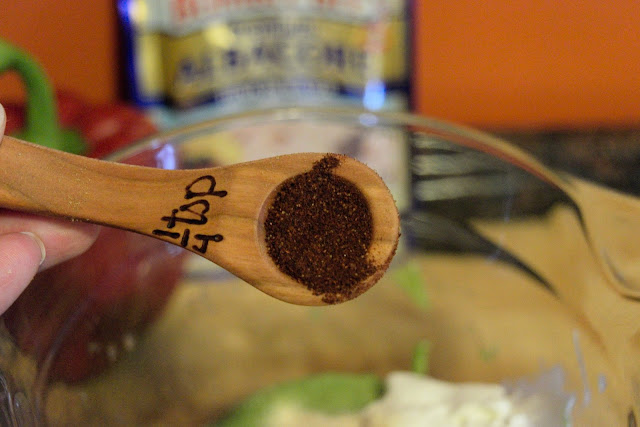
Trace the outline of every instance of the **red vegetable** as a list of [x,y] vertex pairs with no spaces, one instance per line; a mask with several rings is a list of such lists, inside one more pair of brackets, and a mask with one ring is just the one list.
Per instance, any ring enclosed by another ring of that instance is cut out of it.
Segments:
[[78,128],[79,120],[81,116],[90,106],[89,104],[71,91],[63,90],[58,90],[55,95],[57,104],[58,114],[58,121],[63,128]]
[[2,103],[6,114],[6,119],[5,134],[12,134],[19,130],[23,128],[25,123],[24,112],[24,106],[20,104],[16,103]]
[[163,242],[115,229],[103,228],[95,244],[85,253],[78,257],[40,273],[4,315],[5,324],[21,349],[35,356],[41,368],[47,369],[47,380],[79,381],[103,371],[133,347],[138,336],[161,312],[177,284],[181,274],[183,253],[176,253],[175,248]]
[[157,132],[156,127],[144,114],[134,107],[126,104],[108,104],[91,108],[84,114],[79,117],[78,124],[82,134],[89,146],[88,156],[99,158]]
[[[86,145],[84,154],[91,157],[100,158],[105,156],[132,143],[157,133],[157,128],[144,112],[133,106],[125,103],[115,103],[96,105],[89,104],[76,95],[68,91],[62,90],[55,93],[58,113],[58,120],[62,128],[78,130]],[[7,117],[5,134],[13,134],[24,128],[26,120],[25,115],[25,108],[22,104],[10,102],[2,103]]]
[[[95,243],[87,252],[76,258],[38,274],[24,292],[3,316],[4,322],[21,350],[34,356],[47,379],[74,382],[84,380],[105,370],[134,345],[137,337],[161,312],[179,281],[185,252],[176,253],[176,249],[164,242],[120,230],[103,228]],[[80,130],[85,143],[85,154],[92,157],[102,157],[133,142],[156,133],[156,128],[144,113],[127,104],[115,104],[91,106],[70,92],[61,91],[56,94],[59,120],[63,128]],[[4,104],[7,114],[7,133],[14,133],[25,126],[25,109],[21,104]]]

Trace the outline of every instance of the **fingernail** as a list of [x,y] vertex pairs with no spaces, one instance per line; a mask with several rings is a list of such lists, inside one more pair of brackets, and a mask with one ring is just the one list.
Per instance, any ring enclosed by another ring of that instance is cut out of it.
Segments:
[[40,249],[41,255],[40,265],[42,265],[46,257],[46,250],[44,244],[40,238],[33,233],[31,232],[22,232],[20,233],[30,237],[37,243]]

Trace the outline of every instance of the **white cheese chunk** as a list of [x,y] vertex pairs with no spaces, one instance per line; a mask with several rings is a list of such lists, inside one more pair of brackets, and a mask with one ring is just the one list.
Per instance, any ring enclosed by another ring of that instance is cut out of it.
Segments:
[[[563,396],[555,394],[547,395],[538,393],[513,393],[500,384],[468,383],[451,383],[410,372],[395,372],[388,375],[386,382],[386,392],[382,398],[373,402],[357,413],[338,415],[328,415],[310,411],[285,403],[274,409],[267,422],[268,426],[289,427],[297,426],[314,427],[415,427],[435,426],[440,427],[551,427],[569,425],[561,408],[565,406]],[[563,402],[557,402],[559,397]]]

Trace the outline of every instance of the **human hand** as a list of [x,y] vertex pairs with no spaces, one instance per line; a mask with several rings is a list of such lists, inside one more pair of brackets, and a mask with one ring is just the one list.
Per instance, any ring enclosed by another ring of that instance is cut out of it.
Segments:
[[[11,211],[0,207],[0,315],[16,300],[38,271],[48,268],[78,255],[90,247],[97,235],[98,227],[93,225],[43,217]],[[0,104],[0,146],[6,123],[6,116],[4,110]]]

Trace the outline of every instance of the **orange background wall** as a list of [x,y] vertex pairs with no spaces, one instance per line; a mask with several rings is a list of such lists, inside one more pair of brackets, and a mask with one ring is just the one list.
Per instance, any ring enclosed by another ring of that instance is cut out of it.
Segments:
[[[0,0],[0,37],[13,43],[28,51],[43,65],[50,77],[58,87],[77,90],[90,100],[95,101],[113,100],[118,96],[117,49],[117,41],[118,27],[114,0]],[[0,100],[22,98],[22,87],[17,77],[5,75],[0,76]]]
[[466,123],[491,127],[542,127],[617,125],[640,125],[640,0],[519,0],[479,1],[475,0],[427,1],[417,0],[415,83],[417,109],[422,112]]
[[[436,1],[415,0],[415,79],[416,107],[420,112],[472,125],[495,128],[640,125],[640,4],[637,0],[527,1],[496,0],[480,2],[476,0]],[[53,0],[3,1],[0,10],[0,35],[30,51],[45,67],[56,85],[79,91],[91,101],[113,100],[118,96],[117,47],[117,22],[114,0],[69,1]],[[18,99],[22,93],[15,78],[1,76],[0,81],[0,99]]]

